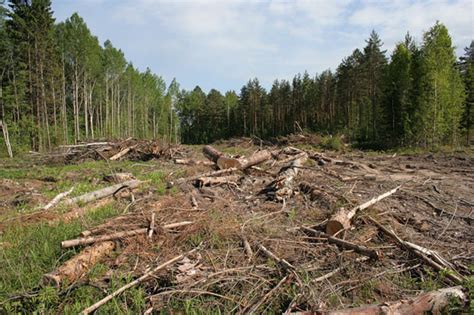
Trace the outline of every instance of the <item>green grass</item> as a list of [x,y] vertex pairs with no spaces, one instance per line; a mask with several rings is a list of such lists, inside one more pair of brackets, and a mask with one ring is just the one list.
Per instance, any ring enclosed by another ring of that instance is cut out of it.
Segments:
[[[46,222],[23,226],[17,225],[6,229],[0,239],[3,247],[0,253],[0,295],[0,302],[9,296],[29,291],[37,288],[43,274],[49,272],[76,253],[75,249],[62,250],[60,246],[61,241],[76,237],[82,230],[101,223],[107,218],[115,216],[120,212],[112,204],[98,209],[91,213],[87,214],[85,218],[68,223],[59,222],[51,225]],[[41,299],[44,293],[43,300],[35,305],[34,309],[46,307],[51,303],[48,289],[43,289],[36,298]],[[12,307],[16,309],[22,309],[24,305],[18,305],[13,302],[3,306],[7,309]]]

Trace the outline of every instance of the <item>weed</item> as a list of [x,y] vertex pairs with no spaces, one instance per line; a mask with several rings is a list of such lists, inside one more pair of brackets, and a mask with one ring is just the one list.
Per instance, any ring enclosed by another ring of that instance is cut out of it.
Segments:
[[321,142],[320,146],[325,149],[338,151],[342,149],[343,145],[341,138],[338,136],[325,136],[327,137],[323,137]]

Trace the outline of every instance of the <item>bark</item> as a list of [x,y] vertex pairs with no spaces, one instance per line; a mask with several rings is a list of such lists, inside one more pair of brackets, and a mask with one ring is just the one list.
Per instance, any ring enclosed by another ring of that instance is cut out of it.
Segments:
[[218,159],[225,154],[217,150],[211,146],[209,145],[207,145],[203,147],[203,155],[210,160],[215,163],[217,163]]
[[92,246],[85,249],[75,256],[67,261],[53,272],[44,275],[42,282],[45,285],[53,285],[59,288],[63,282],[71,283],[75,282],[89,270],[93,266],[104,257],[111,253],[115,247],[115,242],[110,241],[95,244]]
[[[91,236],[83,238],[68,240],[61,242],[61,248],[68,248],[82,245],[86,245],[90,244],[118,239],[137,235],[142,234],[146,235],[149,231],[149,228],[142,228],[140,229],[118,232],[110,234],[97,236]],[[188,225],[193,224],[193,222],[189,221],[184,221],[182,222],[173,223],[162,226],[163,229],[170,229]]]
[[117,160],[124,156],[125,155],[131,150],[135,147],[137,146],[135,145],[131,146],[130,146],[122,150],[116,154],[109,158],[111,159],[108,160],[113,160],[111,161]]
[[213,162],[209,161],[205,161],[189,159],[175,159],[175,164],[184,165],[198,165],[213,166],[214,164]]
[[259,151],[251,156],[244,162],[242,162],[240,168],[242,169],[246,169],[264,162],[272,158],[272,157],[271,153],[267,150],[261,150],[263,151]]
[[66,205],[69,205],[77,203],[85,203],[104,198],[108,197],[114,194],[118,191],[124,188],[128,188],[132,189],[136,188],[144,182],[137,180],[131,180],[125,182],[104,188],[73,198],[67,199],[65,202]]
[[376,305],[369,305],[360,307],[341,310],[329,311],[299,312],[289,313],[295,315],[359,315],[364,314],[368,315],[391,314],[395,315],[400,314],[408,315],[431,314],[446,314],[450,312],[447,308],[452,300],[453,299],[460,301],[464,304],[466,300],[466,296],[462,290],[461,286],[451,287],[425,293],[418,296],[393,302],[386,302]]
[[349,228],[351,224],[351,220],[355,215],[359,211],[366,209],[383,199],[390,196],[396,192],[402,186],[397,186],[397,187],[364,203],[355,207],[349,211],[342,208],[331,217],[328,222],[326,226],[326,233],[330,235],[334,235],[340,231],[344,230]]
[[268,189],[270,195],[281,201],[293,195],[294,190],[293,183],[299,172],[299,170],[306,161],[308,157],[306,153],[299,158],[295,160],[287,167],[282,168],[279,173],[278,177],[275,181],[271,183]]

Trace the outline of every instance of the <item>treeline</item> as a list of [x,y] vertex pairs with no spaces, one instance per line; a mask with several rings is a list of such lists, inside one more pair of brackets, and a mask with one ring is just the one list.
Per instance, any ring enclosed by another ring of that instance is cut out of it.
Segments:
[[436,23],[423,37],[422,43],[419,47],[408,33],[403,41],[397,44],[389,61],[382,47],[382,42],[377,33],[372,32],[363,49],[357,49],[349,56],[343,59],[335,72],[327,70],[313,77],[306,73],[297,75],[291,80],[275,80],[270,90],[266,92],[257,79],[250,80],[240,91],[238,96],[233,90],[223,94],[213,89],[207,95],[198,87],[191,91],[181,91],[177,105],[178,114],[181,120],[181,141],[188,143],[207,143],[218,139],[239,136],[257,136],[261,138],[268,138],[304,130],[331,134],[340,133],[345,135],[352,141],[366,147],[429,146],[463,144],[468,143],[473,120],[472,105],[474,101],[474,42],[467,48],[464,56],[458,61],[447,29],[442,23]]
[[0,119],[7,123],[13,147],[29,147],[35,150],[47,149],[58,144],[72,143],[83,140],[103,138],[123,138],[127,137],[148,138],[164,138],[170,141],[178,141],[179,123],[172,104],[177,100],[179,86],[175,80],[167,88],[163,79],[149,71],[141,72],[128,61],[121,50],[114,47],[109,40],[100,46],[97,38],[91,33],[83,19],[76,13],[62,23],[56,23],[52,15],[50,0],[10,1],[8,7],[0,6]]

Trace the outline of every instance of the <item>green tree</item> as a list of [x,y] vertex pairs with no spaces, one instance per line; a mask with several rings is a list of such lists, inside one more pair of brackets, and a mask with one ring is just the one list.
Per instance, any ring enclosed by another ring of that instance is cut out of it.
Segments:
[[464,81],[466,93],[466,99],[463,106],[463,112],[461,122],[461,127],[466,136],[466,145],[469,145],[471,138],[471,132],[472,126],[474,119],[474,113],[473,109],[474,103],[474,40],[472,40],[470,46],[465,48],[465,54],[460,59],[460,67],[463,81]]

